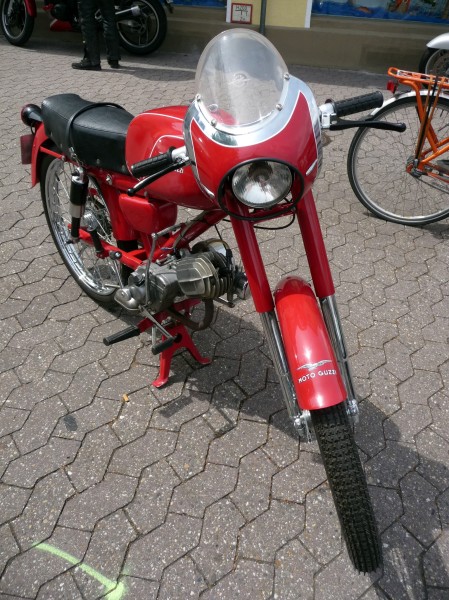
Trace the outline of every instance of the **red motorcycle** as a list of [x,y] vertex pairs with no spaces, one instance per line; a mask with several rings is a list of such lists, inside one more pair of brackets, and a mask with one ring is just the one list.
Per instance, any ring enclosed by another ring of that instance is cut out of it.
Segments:
[[[160,354],[160,372],[153,385],[159,387],[167,383],[171,359],[175,350],[186,348],[200,364],[209,363],[196,348],[191,332],[205,329],[212,323],[215,301],[231,306],[251,292],[256,310],[260,315],[288,411],[297,432],[307,440],[316,435],[350,555],[356,570],[371,572],[381,566],[381,547],[366,481],[352,432],[358,409],[334,294],[334,287],[311,189],[322,163],[321,129],[366,126],[391,127],[385,123],[339,120],[343,116],[380,106],[383,99],[379,92],[340,102],[329,101],[318,108],[310,89],[301,80],[289,75],[285,63],[271,43],[254,31],[238,29],[221,33],[208,44],[200,59],[196,76],[197,95],[190,106],[174,106],[150,110],[135,117],[118,105],[93,103],[69,93],[45,98],[41,108],[30,104],[22,109],[22,119],[33,131],[22,139],[23,162],[31,164],[32,186],[40,182],[44,211],[56,246],[71,275],[91,298],[105,305],[118,305],[141,320],[103,341],[110,345],[151,330],[153,354]],[[297,220],[302,234],[315,290],[298,275],[284,277],[271,291],[255,231],[260,226],[275,228],[274,220],[281,219],[279,227]],[[225,219],[231,222],[243,266],[239,266],[218,225]],[[182,223],[177,220],[178,205],[197,211]]]
[[[166,37],[167,27],[167,18],[160,0],[118,0],[115,5],[117,26],[121,46],[132,54],[143,55],[153,52],[160,46]],[[37,13],[36,0],[0,0],[0,27],[8,42],[17,46],[23,46],[29,39],[33,31]],[[44,9],[53,19],[50,24],[50,31],[79,31],[78,0],[44,0]],[[99,11],[96,16],[98,27],[102,28],[102,17]],[[172,0],[163,0],[168,9],[172,10],[171,4]]]

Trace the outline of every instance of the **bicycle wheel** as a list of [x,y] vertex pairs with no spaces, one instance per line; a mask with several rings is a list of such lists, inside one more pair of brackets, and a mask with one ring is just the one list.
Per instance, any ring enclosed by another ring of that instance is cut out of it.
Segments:
[[311,411],[311,418],[321,453],[324,465],[350,558],[356,569],[361,572],[373,572],[382,565],[382,556],[380,540],[365,477],[347,414],[345,404],[338,404],[327,408]]
[[[44,156],[41,167],[41,193],[46,219],[55,244],[62,259],[74,279],[87,295],[97,302],[107,306],[116,304],[113,297],[119,285],[118,275],[114,269],[111,259],[98,258],[93,246],[81,240],[77,243],[72,243],[68,226],[71,222],[69,207],[69,195],[71,179],[71,164],[50,156]],[[103,199],[92,191],[89,192],[82,223],[87,219],[94,220],[100,237],[112,245],[116,245],[111,226],[109,212]]]
[[140,55],[144,55],[153,52],[161,45],[165,38],[167,30],[167,18],[164,9],[158,0],[124,0],[120,5],[120,10],[132,7],[139,10],[140,14],[136,16],[126,16],[122,19],[117,20],[120,43],[126,50],[133,54]]
[[34,18],[28,12],[24,0],[2,0],[0,4],[0,25],[5,37],[10,44],[17,46],[21,46],[25,44],[31,36],[34,26]]
[[[422,225],[445,219],[449,214],[449,154],[434,162],[434,169],[412,173],[406,170],[413,160],[420,126],[415,97],[403,97],[384,107],[375,116],[376,120],[400,123],[405,123],[407,128],[403,133],[368,128],[358,130],[353,139],[349,149],[347,165],[349,180],[354,192],[363,205],[378,217],[396,223],[408,225]],[[432,126],[437,136],[441,139],[449,137],[449,100],[440,97],[432,119]],[[437,179],[432,175],[438,174],[443,178]]]

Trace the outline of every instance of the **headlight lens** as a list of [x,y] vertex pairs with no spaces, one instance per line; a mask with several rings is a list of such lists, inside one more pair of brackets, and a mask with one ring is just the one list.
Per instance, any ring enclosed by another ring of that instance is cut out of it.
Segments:
[[273,161],[256,161],[237,168],[232,178],[232,188],[235,195],[242,203],[253,208],[266,208],[274,205],[286,197],[290,190],[292,185],[292,174],[290,169],[287,165]]

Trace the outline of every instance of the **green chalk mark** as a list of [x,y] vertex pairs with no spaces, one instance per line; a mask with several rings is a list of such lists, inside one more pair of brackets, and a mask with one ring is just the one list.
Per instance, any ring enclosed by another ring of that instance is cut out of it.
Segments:
[[127,592],[125,586],[122,582],[112,581],[90,566],[80,562],[77,558],[70,554],[46,543],[39,543],[35,548],[48,552],[68,562],[73,565],[75,565],[90,576],[95,579],[104,586],[107,592],[106,596],[107,600],[121,600]]

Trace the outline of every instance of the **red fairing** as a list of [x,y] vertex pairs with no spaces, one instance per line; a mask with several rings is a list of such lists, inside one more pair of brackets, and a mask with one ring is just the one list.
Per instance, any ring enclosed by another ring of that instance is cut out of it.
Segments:
[[197,122],[193,118],[190,127],[190,136],[192,140],[199,179],[204,187],[215,195],[224,176],[233,168],[244,161],[274,157],[279,161],[284,161],[298,169],[304,179],[304,192],[310,189],[316,177],[318,168],[318,154],[316,137],[311,120],[309,108],[307,100],[302,93],[298,93],[295,108],[292,112],[291,117],[284,128],[272,136],[255,144],[237,146],[221,144],[207,136],[201,129]]
[[340,375],[337,363],[319,307],[315,296],[309,285],[299,277],[290,276],[283,279],[277,286],[274,297],[284,345],[300,408],[304,410],[314,410],[338,404],[346,399],[346,391]]
[[27,13],[32,17],[35,18],[37,15],[36,2],[33,0],[24,0]]
[[[184,118],[187,110],[187,106],[175,106],[150,110],[135,117],[129,127],[126,140],[126,160],[128,168],[138,162],[165,152],[172,147],[180,147],[184,146],[183,127]],[[146,189],[151,198],[170,202],[195,209],[210,209],[215,205],[203,194],[197,183],[190,167],[184,167],[172,173],[168,174],[149,185]]]

